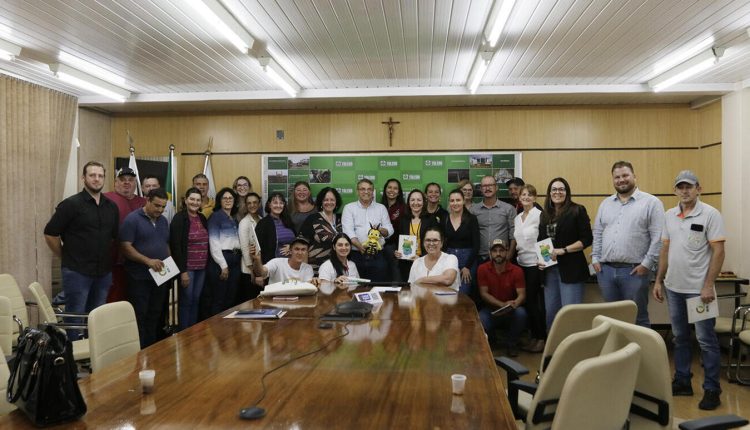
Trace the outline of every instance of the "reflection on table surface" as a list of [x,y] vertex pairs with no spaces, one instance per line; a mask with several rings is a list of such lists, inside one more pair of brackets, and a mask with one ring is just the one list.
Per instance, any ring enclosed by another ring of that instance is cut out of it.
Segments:
[[[69,428],[142,428],[167,427],[232,428],[236,427],[305,429],[312,428],[515,428],[502,384],[472,302],[464,295],[440,296],[434,294],[434,287],[413,286],[398,293],[384,293],[384,303],[369,321],[335,322],[333,329],[320,329],[317,317],[331,310],[336,303],[350,300],[354,291],[366,291],[370,288],[351,290],[347,288],[322,289],[318,295],[282,305],[290,306],[284,319],[269,321],[252,321],[221,318],[227,311],[160,342],[80,382],[90,412],[82,420],[65,426]],[[238,415],[239,409],[251,405],[261,394],[261,375],[293,358],[326,345],[322,351],[296,361],[266,377],[267,395],[260,405],[268,410],[268,415],[258,421],[240,421]],[[156,369],[156,391],[149,395],[141,395],[137,373],[143,368]],[[31,424],[17,411],[0,420],[1,428],[27,428]],[[452,396],[450,375],[454,373],[462,373],[468,376],[465,395]],[[274,301],[257,299],[243,304],[234,309],[275,306]]]

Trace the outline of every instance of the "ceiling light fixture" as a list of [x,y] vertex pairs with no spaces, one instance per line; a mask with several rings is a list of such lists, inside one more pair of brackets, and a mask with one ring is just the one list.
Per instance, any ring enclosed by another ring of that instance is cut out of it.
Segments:
[[494,48],[506,24],[512,10],[515,4],[516,0],[495,0],[494,4],[490,13],[484,33],[487,44],[492,48]]
[[0,59],[8,61],[13,61],[16,56],[20,55],[22,48],[21,46],[12,43],[2,39],[0,39]]
[[85,90],[91,91],[120,102],[124,102],[131,94],[130,92],[100,79],[61,63],[54,63],[49,65],[50,69],[58,79],[62,81]]
[[480,51],[477,57],[470,73],[468,82],[467,83],[467,87],[472,95],[477,91],[477,90],[492,58],[495,53],[492,51]]
[[724,50],[720,48],[712,48],[702,52],[654,78],[647,82],[654,92],[659,92],[675,84],[698,74],[708,69],[718,62],[720,57],[724,54]]
[[201,17],[209,22],[212,26],[229,40],[243,54],[247,54],[254,44],[255,40],[224,6],[217,0],[186,0]]
[[278,85],[292,97],[296,97],[297,93],[301,90],[300,86],[280,67],[276,61],[269,57],[259,57],[258,59],[265,73]]
[[58,59],[60,63],[65,64],[71,67],[95,77],[99,78],[112,84],[117,86],[124,87],[126,86],[125,78],[112,72],[64,51],[60,51],[58,55]]

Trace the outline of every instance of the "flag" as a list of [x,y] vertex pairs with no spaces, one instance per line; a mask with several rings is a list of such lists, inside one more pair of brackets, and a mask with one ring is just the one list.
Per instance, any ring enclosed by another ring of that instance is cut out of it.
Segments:
[[132,146],[130,149],[130,156],[129,160],[128,167],[133,170],[136,176],[136,193],[138,196],[142,196],[141,183],[135,157],[135,151]]
[[176,161],[174,157],[174,145],[170,145],[169,150],[169,157],[166,180],[165,181],[165,190],[168,195],[168,200],[172,202],[172,203],[175,208],[177,207],[176,194],[176,177],[175,173],[176,169]]
[[215,183],[212,171],[211,162],[211,153],[207,151],[205,154],[205,157],[203,173],[207,178],[209,183],[209,187],[207,195],[210,199],[214,199],[216,195]]

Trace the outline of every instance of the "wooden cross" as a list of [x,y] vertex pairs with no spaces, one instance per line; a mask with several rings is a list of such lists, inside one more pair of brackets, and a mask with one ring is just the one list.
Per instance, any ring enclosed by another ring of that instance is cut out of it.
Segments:
[[386,121],[382,122],[381,123],[388,126],[389,142],[389,146],[393,147],[392,146],[392,141],[394,130],[394,125],[399,124],[401,123],[397,121],[393,121],[392,117],[389,117],[389,121],[385,122]]

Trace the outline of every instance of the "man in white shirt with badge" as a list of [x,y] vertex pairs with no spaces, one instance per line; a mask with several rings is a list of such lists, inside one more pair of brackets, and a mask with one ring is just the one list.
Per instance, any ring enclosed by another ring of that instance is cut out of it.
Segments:
[[[667,299],[674,340],[675,375],[672,385],[673,396],[692,396],[691,373],[692,356],[691,332],[688,320],[687,299],[700,296],[702,302],[707,304],[716,301],[714,282],[721,269],[725,257],[724,244],[726,238],[722,217],[718,210],[698,200],[701,189],[697,176],[691,171],[685,170],[679,173],[674,183],[675,192],[680,203],[666,212],[658,270],[652,295],[660,303]],[[715,317],[695,322],[695,333],[700,347],[704,376],[704,396],[698,407],[704,410],[715,410],[720,404],[720,350],[715,328]]]

